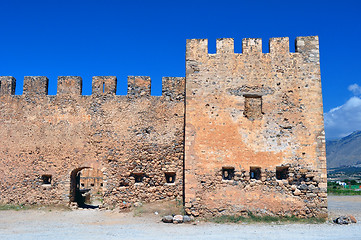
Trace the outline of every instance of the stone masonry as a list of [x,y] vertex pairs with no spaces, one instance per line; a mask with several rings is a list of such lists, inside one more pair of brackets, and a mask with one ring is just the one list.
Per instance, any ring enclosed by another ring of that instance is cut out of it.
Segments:
[[150,77],[128,76],[128,94],[124,96],[115,95],[116,77],[93,77],[93,92],[91,96],[81,96],[81,77],[58,77],[58,93],[53,96],[47,94],[48,82],[47,77],[24,77],[24,95],[15,95],[16,80],[12,77],[0,77],[0,204],[65,204],[76,201],[79,189],[94,182],[97,192],[101,194],[103,206],[113,207],[160,200],[183,199],[186,213],[196,216],[243,215],[247,214],[310,217],[327,217],[327,180],[318,37],[297,37],[296,42],[296,53],[289,52],[289,38],[273,38],[269,40],[270,53],[262,53],[262,39],[242,39],[242,53],[234,53],[233,38],[217,39],[217,54],[208,54],[208,39],[193,39],[186,42],[186,78],[163,78],[162,96],[150,96]]
[[[93,94],[89,96],[81,96],[81,77],[58,77],[58,94],[54,96],[47,95],[47,77],[24,77],[24,95],[12,95],[9,90],[15,82],[12,77],[1,77],[2,94],[0,98],[1,109],[0,128],[0,162],[1,202],[16,204],[67,204],[74,193],[71,189],[72,173],[87,168],[99,169],[103,174],[103,196],[105,205],[115,206],[123,202],[132,203],[142,201],[148,202],[163,199],[182,199],[183,179],[184,78],[163,78],[164,96],[150,96],[150,77],[129,77],[128,96],[115,96],[116,77],[93,77]],[[169,172],[175,173],[175,183],[166,184],[165,174]],[[42,175],[51,176],[51,184],[44,184]],[[135,174],[142,176],[140,183],[135,183]]]
[[301,217],[322,216],[327,215],[327,185],[324,130],[318,42],[318,37],[298,37],[296,41],[296,53],[289,53],[289,38],[274,38],[269,41],[270,53],[262,53],[262,39],[243,39],[241,55],[233,51],[233,39],[217,39],[217,54],[208,54],[207,39],[187,40],[186,57],[185,175],[185,209],[188,214],[210,216],[224,214],[245,214],[249,211],[263,215],[296,215]]

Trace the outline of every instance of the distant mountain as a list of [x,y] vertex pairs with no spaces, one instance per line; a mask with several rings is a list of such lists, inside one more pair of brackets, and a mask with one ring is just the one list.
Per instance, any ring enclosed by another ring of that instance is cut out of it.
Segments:
[[349,167],[356,168],[361,168],[361,131],[356,131],[351,134],[343,138],[336,140],[326,141],[326,145],[327,167],[329,169]]

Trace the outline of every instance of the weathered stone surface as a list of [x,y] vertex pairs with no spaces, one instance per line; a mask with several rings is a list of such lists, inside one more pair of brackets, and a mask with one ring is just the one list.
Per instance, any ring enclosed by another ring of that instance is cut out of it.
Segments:
[[[94,77],[94,93],[90,96],[81,96],[81,77],[59,77],[58,95],[54,96],[47,95],[47,77],[25,77],[24,95],[11,95],[12,86],[8,85],[15,82],[12,77],[1,77],[1,84],[8,93],[0,95],[0,202],[15,204],[67,204],[72,196],[72,171],[83,168],[80,183],[99,192],[103,201],[103,207],[127,207],[134,202],[150,202],[162,199],[182,198],[183,173],[184,83],[184,78],[163,78],[165,96],[151,96],[145,93],[150,92],[150,77],[129,77],[130,90],[127,96],[115,95],[116,77]],[[175,173],[175,182],[167,186],[165,172]],[[51,177],[51,183],[43,184],[43,175]],[[136,183],[136,174],[142,174],[142,183]],[[98,174],[86,173],[86,169],[95,169]],[[93,182],[89,182],[90,177]],[[94,182],[98,178],[99,182]]]
[[296,196],[298,196],[302,194],[300,190],[299,189],[295,189],[293,194]]
[[183,216],[183,222],[185,223],[193,221],[192,220],[190,216],[186,215]]
[[[333,220],[334,223],[338,224],[345,225],[353,223],[353,222],[350,217],[351,216],[340,216]],[[353,220],[357,220],[355,219],[353,218]]]
[[169,215],[167,215],[163,217],[162,220],[164,223],[172,223],[173,221],[173,216]]
[[352,215],[347,216],[350,218],[352,224],[353,223],[357,223],[357,222],[356,218]]
[[183,223],[183,216],[181,215],[175,215],[173,218],[173,223],[177,224],[178,223]]
[[[262,53],[262,39],[242,39],[242,54],[233,52],[233,39],[217,39],[217,54],[207,54],[208,39],[193,39],[187,41],[186,56],[186,80],[185,171],[185,191],[186,213],[219,215],[226,214],[237,214],[240,208],[247,209],[257,214],[266,215],[279,215],[292,214],[303,217],[320,216],[327,212],[321,207],[325,205],[327,196],[321,195],[317,198],[313,193],[321,192],[326,184],[326,168],[321,83],[320,74],[318,37],[301,37],[296,40],[296,53],[289,52],[289,38],[274,38],[270,40],[270,53]],[[222,180],[224,169],[232,169],[235,178]],[[252,179],[251,168],[261,168],[261,179]],[[277,174],[277,169],[286,172]]]

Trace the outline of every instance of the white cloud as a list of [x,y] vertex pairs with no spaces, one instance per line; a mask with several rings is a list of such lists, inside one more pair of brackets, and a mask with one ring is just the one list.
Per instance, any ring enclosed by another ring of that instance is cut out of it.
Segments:
[[[349,99],[346,103],[338,107],[332,109],[328,112],[324,114],[325,126],[325,130],[327,139],[331,139],[338,138],[346,136],[356,130],[361,130],[361,98],[356,96]],[[361,87],[355,84],[349,86],[349,91],[351,86],[355,87],[351,89],[361,90]]]
[[356,84],[353,84],[349,86],[348,85],[348,90],[350,91],[355,95],[361,95],[361,86],[359,86],[359,85],[355,83]]

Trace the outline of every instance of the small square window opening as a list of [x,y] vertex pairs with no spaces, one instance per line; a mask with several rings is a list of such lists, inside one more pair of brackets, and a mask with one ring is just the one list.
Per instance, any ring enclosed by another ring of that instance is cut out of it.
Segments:
[[287,179],[288,177],[288,167],[276,167],[276,179],[278,180]]
[[223,167],[222,170],[222,179],[225,180],[232,180],[234,177],[234,167]]
[[176,173],[174,172],[166,172],[165,174],[165,178],[167,183],[174,183],[175,181]]
[[52,180],[52,175],[45,174],[47,175],[42,175],[41,180],[42,178],[42,184],[50,185]]
[[259,167],[250,167],[250,178],[253,179],[260,180],[261,178],[261,168]]
[[139,183],[143,182],[144,174],[145,173],[133,173],[134,179],[135,179],[135,183]]

